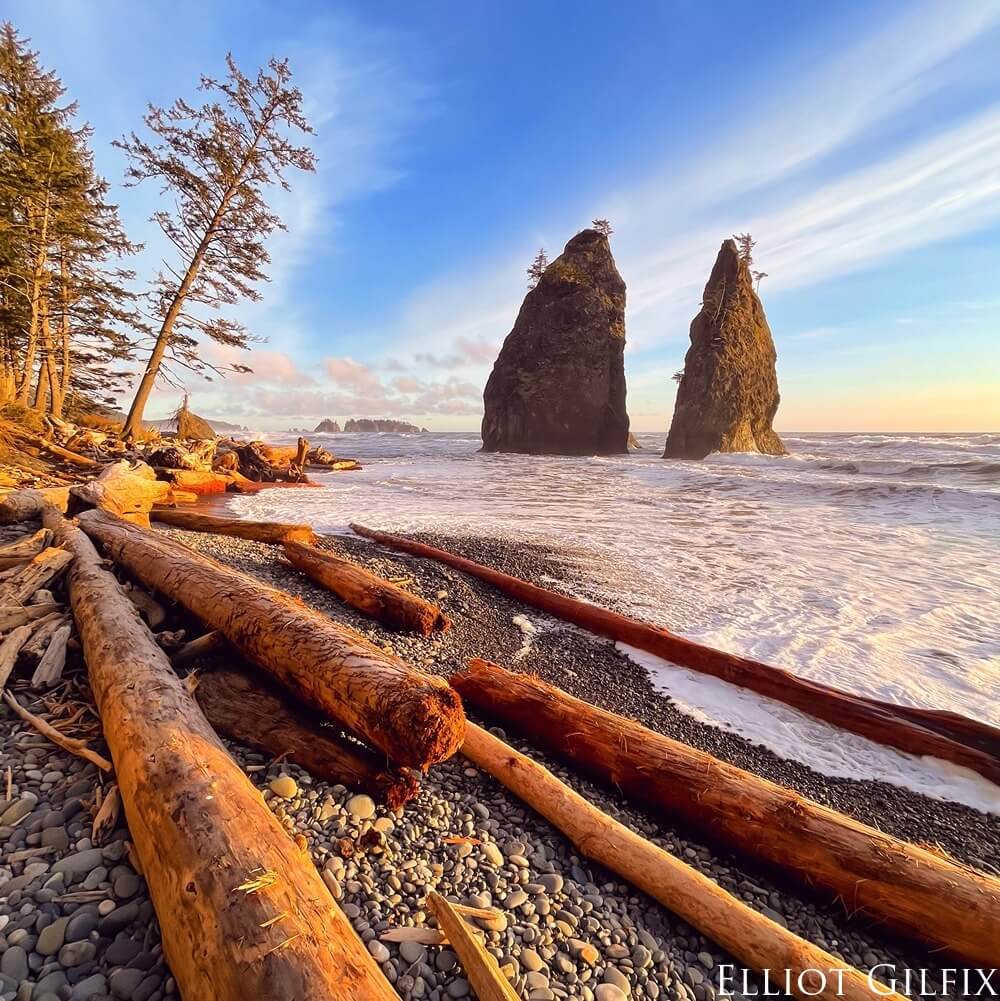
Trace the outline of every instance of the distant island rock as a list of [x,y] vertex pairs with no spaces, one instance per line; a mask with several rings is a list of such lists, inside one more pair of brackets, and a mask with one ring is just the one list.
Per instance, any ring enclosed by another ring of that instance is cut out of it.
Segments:
[[578,455],[627,453],[628,425],[624,363],[626,286],[616,267],[607,236],[593,229],[585,229],[569,240],[562,255],[548,266],[535,287],[527,293],[514,325],[502,347],[484,391],[483,451]]
[[387,432],[418,433],[427,431],[415,425],[401,420],[362,418],[364,419],[348,419],[344,426],[344,432]]
[[337,421],[330,419],[325,419],[320,421],[318,425],[314,429],[314,433],[341,433],[341,427]]
[[690,340],[663,457],[668,458],[701,459],[714,452],[755,452],[776,455],[786,454],[786,450],[771,426],[780,401],[776,372],[776,351],[762,305],[754,289],[748,263],[741,258],[734,239],[724,241],[703,294],[702,307],[690,326]]

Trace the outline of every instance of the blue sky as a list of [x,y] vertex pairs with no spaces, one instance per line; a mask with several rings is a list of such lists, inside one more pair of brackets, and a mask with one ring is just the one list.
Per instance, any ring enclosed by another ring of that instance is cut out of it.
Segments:
[[[138,126],[146,103],[193,95],[200,72],[219,74],[228,49],[248,72],[272,54],[289,57],[315,127],[320,168],[276,200],[290,229],[274,241],[272,279],[260,304],[236,311],[263,343],[246,359],[255,375],[213,383],[190,381],[198,411],[268,429],[310,425],[322,417],[399,416],[439,429],[477,428],[485,379],[524,294],[524,270],[540,245],[552,256],[596,215],[612,219],[612,246],[628,289],[626,368],[633,428],[665,431],[692,318],[720,241],[738,230],[754,233],[757,266],[769,274],[760,289],[777,345],[782,398],[778,429],[1000,430],[1000,0],[916,3],[695,3],[415,4],[27,2],[7,0],[6,13],[63,79],[93,127],[99,168],[118,185],[124,165],[109,141]],[[148,246],[137,266],[148,274],[166,249],[147,218],[160,201],[155,187],[117,191],[127,229]],[[177,392],[156,393],[149,416],[174,409]],[[211,348],[214,361],[236,360]]]

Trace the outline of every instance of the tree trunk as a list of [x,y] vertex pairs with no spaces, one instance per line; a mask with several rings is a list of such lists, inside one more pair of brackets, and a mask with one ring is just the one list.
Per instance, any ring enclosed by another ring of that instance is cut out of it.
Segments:
[[419,785],[414,775],[405,769],[385,769],[385,759],[359,743],[349,741],[332,728],[322,728],[303,710],[295,706],[265,677],[249,675],[230,666],[197,675],[195,697],[209,721],[216,730],[241,743],[302,766],[314,777],[367,792],[393,810],[401,808],[419,793]]
[[286,540],[284,546],[285,555],[293,565],[316,582],[327,588],[348,604],[392,628],[417,632],[425,636],[437,630],[447,630],[451,624],[440,608],[363,568],[331,553],[296,541]]
[[288,1001],[399,1001],[307,857],[288,836],[220,742],[135,611],[82,533],[58,517],[48,523],[76,557],[69,583],[71,601],[131,833],[162,931],[165,956],[185,1001]]
[[158,466],[157,471],[181,490],[204,496],[226,492],[233,480],[230,476],[222,473],[203,471],[176,469],[161,469]]
[[[872,1001],[872,993],[865,975],[762,915],[722,889],[715,882],[605,814],[540,765],[470,722],[461,753],[493,776],[567,836],[581,854],[605,866],[648,894],[752,969],[790,975],[793,989],[800,975],[805,990],[794,991],[800,998],[846,998],[850,1001]],[[844,971],[839,985],[836,978],[820,990],[817,972]],[[886,988],[883,996],[899,1001],[904,999]]]
[[[522,602],[604,636],[785,703],[819,719],[909,753],[934,756],[968,767],[1000,783],[1000,729],[963,718],[960,726],[951,722],[956,714],[934,710],[917,710],[924,718],[920,723],[894,704],[844,692],[794,675],[786,670],[716,650],[674,635],[669,631],[523,581],[454,554],[401,537],[353,525],[354,532],[395,549],[439,561],[479,579]],[[969,742],[970,732],[978,734],[979,743]]]
[[260,542],[278,544],[290,540],[308,542],[315,541],[316,535],[310,526],[302,524],[248,521],[232,518],[209,515],[200,512],[158,508],[150,512],[152,520],[185,530],[227,535]]
[[[39,224],[31,199],[27,200],[26,215],[28,232],[32,234],[38,226],[38,231],[31,283],[29,327],[26,338],[21,374],[17,392],[18,403],[27,406],[30,394],[31,379],[33,375],[39,328],[41,299],[43,291],[48,251],[48,230],[51,211],[51,189],[47,186]],[[50,156],[49,173],[46,183],[50,186],[52,161]]]
[[44,588],[64,571],[72,559],[68,553],[58,548],[50,547],[41,552],[0,584],[0,606],[9,606],[27,603],[35,592]]
[[626,794],[682,819],[750,856],[788,869],[809,885],[818,884],[839,897],[850,914],[863,913],[903,933],[949,951],[971,963],[988,961],[1000,939],[1000,882],[869,827],[788,790],[617,715],[601,710],[537,679],[474,659],[468,671],[451,679],[466,701]]
[[300,700],[336,720],[400,764],[422,769],[451,756],[461,744],[465,721],[459,697],[443,679],[412,669],[397,657],[386,654],[353,632],[275,589],[220,564],[156,532],[131,525],[94,510],[80,515],[81,527],[145,585],[177,601],[212,628],[219,630],[249,659],[290,689]]

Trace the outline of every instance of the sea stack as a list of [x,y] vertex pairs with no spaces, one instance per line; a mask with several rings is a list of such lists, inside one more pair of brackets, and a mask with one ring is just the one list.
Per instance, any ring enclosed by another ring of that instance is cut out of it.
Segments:
[[483,451],[576,455],[626,453],[629,427],[623,357],[625,341],[625,284],[615,265],[606,234],[587,228],[569,240],[562,255],[548,266],[534,288],[527,293],[513,328],[504,342],[484,391],[485,412],[482,425]]
[[762,305],[754,289],[748,263],[742,259],[733,239],[724,241],[703,294],[702,307],[690,326],[690,339],[664,454],[665,458],[701,459],[714,452],[754,452],[777,455],[787,452],[771,425],[780,401],[776,372],[776,351]]

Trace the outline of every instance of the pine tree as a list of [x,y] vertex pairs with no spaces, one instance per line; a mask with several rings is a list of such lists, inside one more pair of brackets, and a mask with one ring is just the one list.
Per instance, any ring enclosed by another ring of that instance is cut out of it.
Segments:
[[743,234],[733,234],[733,238],[736,242],[740,259],[745,262],[749,269],[753,262],[752,253],[756,243],[748,232]]
[[543,275],[549,263],[544,248],[540,248],[538,252],[526,272],[528,276],[528,281],[527,286],[529,290],[535,288]]
[[609,237],[614,232],[608,219],[601,218],[597,218],[592,221],[591,227],[606,237]]
[[307,147],[294,145],[289,134],[313,132],[301,111],[302,95],[292,84],[288,62],[273,60],[252,79],[242,74],[231,55],[227,57],[228,76],[222,81],[203,76],[200,89],[212,97],[198,108],[180,98],[167,108],[150,107],[144,122],[152,137],[149,142],[133,133],[117,144],[129,157],[128,183],[154,179],[177,205],[175,211],[158,211],[153,217],[177,252],[176,266],[166,262],[152,281],[147,300],[158,327],[147,363],[123,430],[126,436],[140,429],[145,405],[167,358],[200,372],[199,335],[228,346],[247,347],[251,336],[238,322],[212,314],[243,299],[259,300],[256,284],[265,280],[269,259],[264,240],[284,224],[266,203],[267,189],[278,183],[287,191],[286,169],[314,170],[314,156]]

